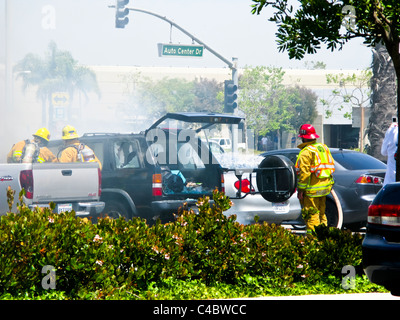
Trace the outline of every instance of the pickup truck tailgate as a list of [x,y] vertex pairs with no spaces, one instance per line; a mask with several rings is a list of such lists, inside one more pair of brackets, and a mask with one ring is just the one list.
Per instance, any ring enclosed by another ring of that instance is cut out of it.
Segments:
[[99,200],[99,187],[100,181],[99,174],[99,170],[93,170],[98,167],[98,163],[68,163],[68,167],[65,163],[46,163],[42,164],[33,164],[33,203],[47,203],[51,201],[55,202],[66,201],[95,201]]

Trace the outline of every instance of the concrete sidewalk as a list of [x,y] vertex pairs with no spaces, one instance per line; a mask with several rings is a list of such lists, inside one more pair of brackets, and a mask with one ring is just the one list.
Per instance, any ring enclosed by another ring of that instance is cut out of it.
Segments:
[[249,299],[256,300],[396,300],[400,301],[400,297],[391,295],[390,293],[354,293],[350,294],[337,294],[323,295],[325,294],[317,295],[310,295],[288,296],[265,296],[253,298],[241,298],[245,300]]

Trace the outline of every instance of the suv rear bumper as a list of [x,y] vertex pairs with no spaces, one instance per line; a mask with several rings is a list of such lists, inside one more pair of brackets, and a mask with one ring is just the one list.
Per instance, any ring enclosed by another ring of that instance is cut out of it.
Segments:
[[364,272],[365,272],[371,282],[385,287],[389,290],[396,288],[400,288],[400,243],[388,242],[383,235],[371,233],[367,233],[362,243],[363,263]]
[[185,200],[167,200],[153,201],[151,204],[151,208],[154,213],[177,213],[179,208],[183,206],[184,203],[187,203],[188,207],[195,206],[197,202],[197,199],[187,199]]
[[75,211],[75,212],[77,216],[84,215],[94,215],[102,213],[103,209],[104,211],[105,203],[103,202],[100,201],[96,202],[86,202],[78,203],[78,210]]

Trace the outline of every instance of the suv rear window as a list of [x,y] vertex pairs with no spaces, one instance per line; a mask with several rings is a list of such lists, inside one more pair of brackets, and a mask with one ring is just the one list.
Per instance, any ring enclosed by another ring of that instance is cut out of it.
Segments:
[[351,170],[377,169],[386,169],[386,165],[382,162],[378,160],[373,157],[363,153],[353,152],[333,152],[332,155],[336,163],[337,162],[346,169]]
[[192,170],[200,168],[205,168],[205,165],[203,161],[199,156],[197,152],[190,143],[178,142],[178,163],[181,164],[183,169],[192,169]]

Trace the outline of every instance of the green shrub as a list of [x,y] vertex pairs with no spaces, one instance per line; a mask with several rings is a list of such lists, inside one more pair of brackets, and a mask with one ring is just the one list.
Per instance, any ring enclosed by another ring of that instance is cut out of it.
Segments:
[[179,211],[174,222],[149,226],[145,220],[137,218],[131,220],[103,218],[94,224],[86,219],[76,218],[74,212],[54,214],[51,209],[41,208],[30,210],[23,204],[18,205],[18,213],[10,213],[0,218],[0,294],[19,295],[26,291],[35,292],[39,295],[47,291],[41,285],[43,277],[42,268],[48,265],[55,267],[56,279],[56,289],[71,297],[88,299],[103,298],[115,295],[121,290],[129,291],[134,295],[161,281],[188,281],[210,285],[218,283],[248,287],[258,287],[262,284],[275,287],[287,288],[299,283],[311,283],[330,276],[341,277],[341,268],[346,265],[361,266],[361,236],[343,231],[324,227],[316,228],[315,235],[299,236],[280,226],[264,224],[242,225],[237,222],[235,216],[225,216],[223,212],[230,207],[230,199],[216,190],[213,195],[214,205],[205,197],[197,202],[198,213],[184,207]]
[[357,233],[353,234],[350,230],[341,230],[334,228],[319,227],[316,228],[316,236],[308,240],[308,252],[305,258],[308,262],[311,269],[319,271],[320,276],[330,276],[341,277],[342,268],[347,265],[351,265],[355,267],[359,274],[363,274],[361,264],[362,266],[362,252],[361,248],[362,244],[363,236]]

